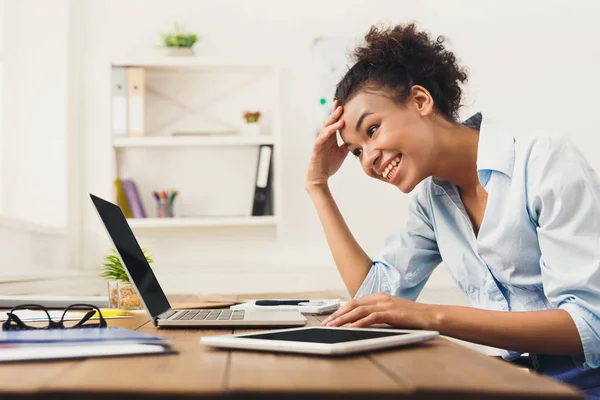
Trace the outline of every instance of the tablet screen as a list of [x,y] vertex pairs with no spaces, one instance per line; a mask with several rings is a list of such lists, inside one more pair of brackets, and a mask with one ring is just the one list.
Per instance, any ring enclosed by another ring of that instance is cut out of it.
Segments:
[[397,332],[358,330],[347,330],[320,328],[305,329],[281,332],[259,334],[253,335],[245,335],[244,338],[259,339],[274,340],[296,342],[323,343],[330,344],[385,337],[405,335],[408,332]]

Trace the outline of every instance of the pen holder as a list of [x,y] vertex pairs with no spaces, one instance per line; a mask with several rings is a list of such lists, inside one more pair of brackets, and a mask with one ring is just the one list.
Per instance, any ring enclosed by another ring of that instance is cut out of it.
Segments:
[[162,202],[157,204],[157,216],[160,218],[172,218],[174,217],[173,204],[171,203]]
[[153,191],[153,196],[156,202],[157,208],[157,212],[156,214],[158,218],[173,218],[174,216],[173,204],[179,192],[178,190],[170,190],[164,191]]

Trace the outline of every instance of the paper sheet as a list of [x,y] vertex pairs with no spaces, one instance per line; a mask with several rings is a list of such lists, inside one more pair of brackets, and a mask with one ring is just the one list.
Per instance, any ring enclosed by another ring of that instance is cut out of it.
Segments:
[[[48,317],[44,311],[36,310],[18,310],[14,313],[24,322],[46,321]],[[76,321],[81,319],[85,314],[80,312],[68,312],[65,317],[64,321]],[[49,314],[52,320],[56,321],[60,321],[63,311],[48,311]],[[0,313],[0,321],[5,321],[9,318],[5,310],[4,312]],[[105,316],[103,315],[105,319],[120,318],[127,318],[131,315],[113,316]],[[98,317],[94,317],[91,319],[98,319]]]

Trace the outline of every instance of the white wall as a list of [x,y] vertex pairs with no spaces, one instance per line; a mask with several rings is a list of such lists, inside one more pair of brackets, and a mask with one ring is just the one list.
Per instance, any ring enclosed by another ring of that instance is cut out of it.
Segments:
[[11,217],[51,227],[66,228],[67,198],[67,100],[68,21],[69,9],[67,0],[58,0],[50,2],[31,0],[7,0],[5,6],[4,35],[4,49],[3,138],[3,168],[2,213]]
[[[4,108],[3,103],[3,91],[4,93],[3,84],[3,70],[4,48],[4,36],[5,4],[5,0],[0,0],[0,155],[4,154],[3,153],[3,145],[2,141],[3,133],[3,123],[2,125],[3,117],[3,112]],[[1,189],[3,186],[3,164],[0,160],[0,210],[2,210],[3,198]]]
[[66,236],[64,230],[47,227],[22,221],[4,216],[0,216],[0,264],[0,281],[32,279],[40,276],[40,274],[49,275],[64,270],[67,260]]
[[2,63],[0,91],[0,255],[0,281],[29,279],[43,272],[64,270],[67,265],[67,238],[66,234],[67,198],[67,156],[67,55],[68,51],[67,20],[69,5],[67,0],[60,0],[55,2],[2,0],[0,4],[0,55]]
[[[317,35],[362,36],[374,22],[402,23],[414,20],[434,34],[443,34],[449,39],[448,44],[469,68],[470,75],[463,117],[479,109],[507,123],[558,130],[572,137],[599,172],[600,159],[594,157],[600,143],[595,129],[600,122],[600,114],[596,112],[600,81],[594,78],[600,65],[600,48],[593,43],[600,34],[599,15],[600,3],[593,1],[427,1],[374,0],[364,1],[328,1],[310,0],[299,2],[259,0],[252,1],[120,0],[98,0],[85,2],[84,69],[84,90],[83,169],[85,190],[109,196],[111,192],[110,173],[106,169],[112,162],[105,138],[109,131],[109,63],[111,58],[147,51],[159,43],[158,31],[169,30],[175,20],[204,37],[197,48],[199,54],[220,57],[247,57],[280,63],[283,69],[281,107],[283,131],[283,189],[282,220],[278,238],[268,229],[166,231],[140,237],[141,243],[152,248],[171,291],[193,291],[197,284],[191,272],[214,273],[212,287],[226,286],[225,276],[241,272],[255,288],[274,289],[300,281],[306,290],[343,285],[337,275],[316,215],[303,187],[304,172],[312,145],[311,42]],[[371,255],[381,247],[386,234],[405,223],[407,198],[399,192],[363,175],[356,160],[350,159],[332,180],[333,192],[355,236]],[[83,192],[84,265],[90,269],[96,265],[108,242]],[[442,273],[432,284],[451,285],[450,280]],[[280,276],[279,280],[260,285],[271,272]]]

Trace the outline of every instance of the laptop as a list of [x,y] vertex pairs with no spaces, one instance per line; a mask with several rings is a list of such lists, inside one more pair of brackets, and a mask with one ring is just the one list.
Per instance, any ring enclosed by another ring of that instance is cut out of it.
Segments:
[[155,326],[162,327],[209,327],[246,326],[304,326],[307,322],[306,318],[298,311],[267,311],[216,309],[203,309],[175,310],[171,308],[170,304],[143,253],[124,215],[118,206],[94,195],[90,194],[91,199],[104,226],[117,251],[130,279],[137,291],[146,310],[150,315]]

